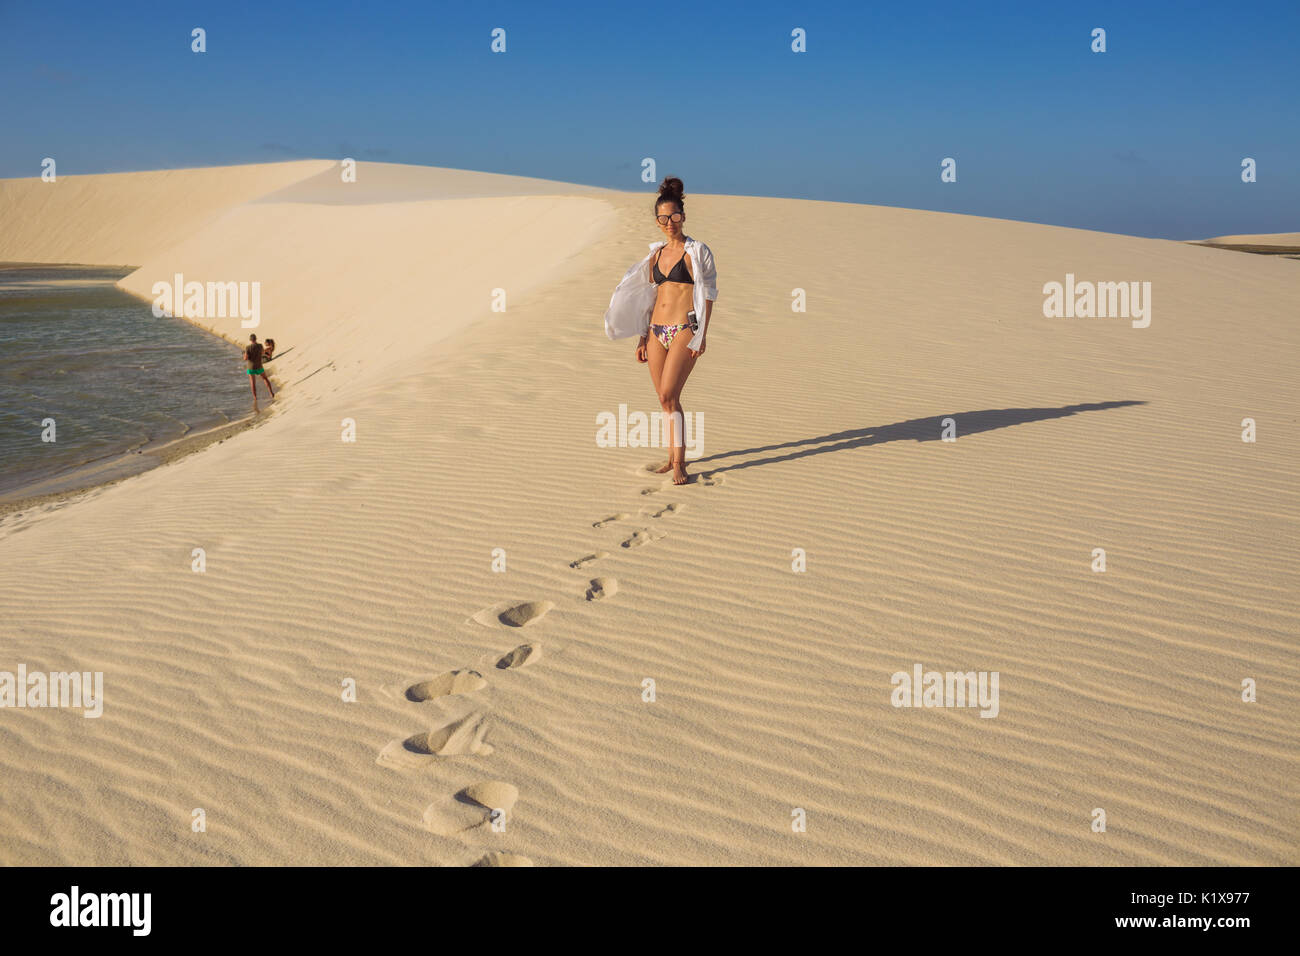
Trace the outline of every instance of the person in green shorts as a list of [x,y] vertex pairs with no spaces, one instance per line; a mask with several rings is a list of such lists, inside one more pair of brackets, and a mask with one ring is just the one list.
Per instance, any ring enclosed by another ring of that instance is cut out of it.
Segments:
[[270,382],[263,368],[263,362],[264,348],[257,340],[256,334],[250,334],[250,344],[244,349],[244,357],[246,372],[249,377],[255,403],[257,398],[256,379],[260,375],[266,384],[270,396],[274,398],[274,392]]

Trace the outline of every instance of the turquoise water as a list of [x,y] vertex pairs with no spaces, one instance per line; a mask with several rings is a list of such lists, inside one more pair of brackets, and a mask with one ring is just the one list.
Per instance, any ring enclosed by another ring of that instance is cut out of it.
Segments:
[[[238,348],[180,319],[154,316],[150,305],[116,288],[114,283],[132,270],[100,267],[0,264],[0,494],[10,493],[26,485],[248,416],[252,411],[252,398]],[[57,442],[42,442],[43,419],[55,419]]]

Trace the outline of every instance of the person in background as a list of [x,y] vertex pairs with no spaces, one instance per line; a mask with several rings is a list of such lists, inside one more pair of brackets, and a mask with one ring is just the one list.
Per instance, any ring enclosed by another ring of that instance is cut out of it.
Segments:
[[259,374],[266,384],[270,396],[274,398],[274,392],[263,367],[264,357],[264,347],[258,342],[255,334],[250,334],[250,344],[244,349],[244,359],[255,403],[257,399],[256,379]]
[[275,348],[275,340],[272,338],[268,338],[265,343],[263,354],[263,363],[267,362],[272,359]]

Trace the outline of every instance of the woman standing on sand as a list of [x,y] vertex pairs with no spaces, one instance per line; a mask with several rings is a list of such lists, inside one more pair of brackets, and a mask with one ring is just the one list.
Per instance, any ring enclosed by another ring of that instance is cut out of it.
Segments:
[[669,428],[670,461],[659,472],[673,471],[673,484],[686,484],[684,414],[680,398],[683,387],[698,358],[704,354],[707,329],[717,292],[715,264],[709,247],[684,233],[684,188],[681,178],[664,178],[654,205],[655,219],[666,240],[651,244],[648,256],[629,270],[616,288],[605,316],[607,336],[614,339],[638,335],[636,361],[649,365],[650,375]]

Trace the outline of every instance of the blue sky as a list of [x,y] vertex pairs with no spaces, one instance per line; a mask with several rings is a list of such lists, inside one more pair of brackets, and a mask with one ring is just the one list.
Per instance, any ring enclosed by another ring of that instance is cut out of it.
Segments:
[[[474,169],[649,191],[640,180],[641,158],[655,157],[658,175],[680,175],[689,193],[769,195],[922,208],[1173,239],[1300,230],[1300,2],[1069,3],[568,3],[416,2],[24,3],[0,0],[0,178],[36,176],[46,155],[66,174],[339,157]],[[1258,183],[1242,184],[1239,163],[1248,155],[1258,162]],[[206,28],[208,52],[190,52],[190,30]],[[492,28],[507,30],[507,53],[489,52]],[[1092,28],[1106,28],[1108,52],[1090,52]],[[940,183],[940,161],[957,160],[957,183]],[[792,54],[790,32],[806,29],[808,53]]]

